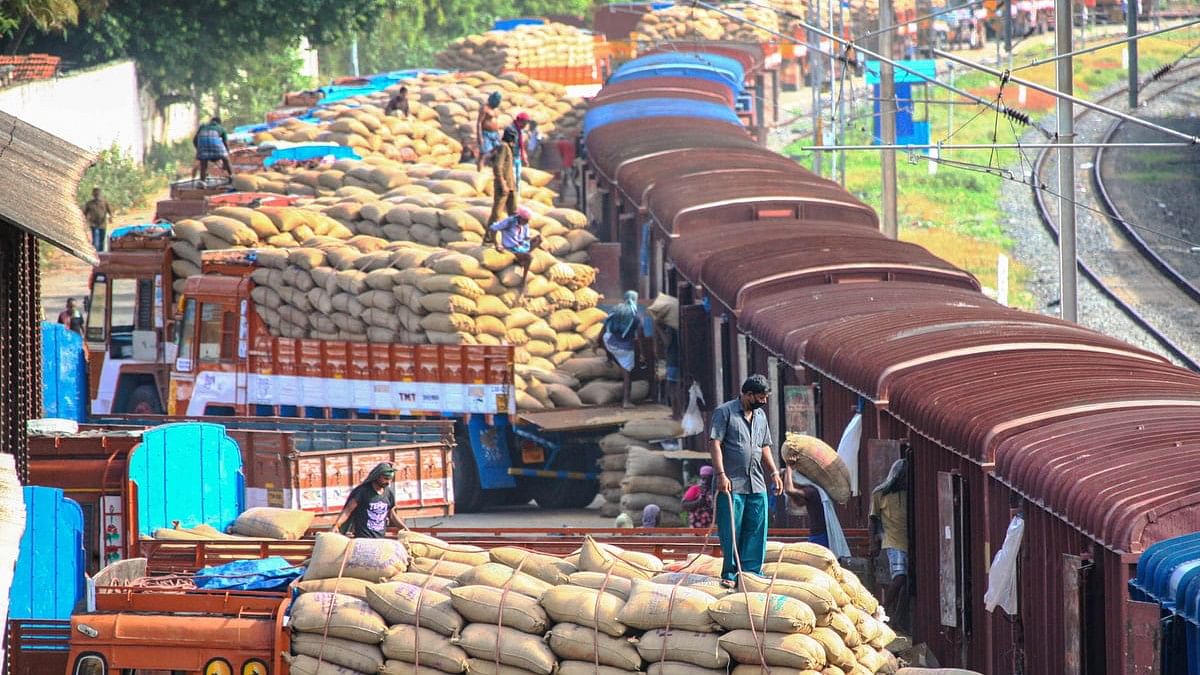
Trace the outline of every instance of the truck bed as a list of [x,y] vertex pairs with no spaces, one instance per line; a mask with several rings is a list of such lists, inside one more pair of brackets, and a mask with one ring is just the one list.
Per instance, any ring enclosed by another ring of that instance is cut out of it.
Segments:
[[633,408],[624,408],[620,405],[605,405],[576,408],[564,408],[541,411],[522,412],[517,414],[521,421],[538,427],[545,431],[597,431],[610,427],[619,427],[631,420],[654,419],[670,419],[673,413],[669,407],[661,405],[640,405]]

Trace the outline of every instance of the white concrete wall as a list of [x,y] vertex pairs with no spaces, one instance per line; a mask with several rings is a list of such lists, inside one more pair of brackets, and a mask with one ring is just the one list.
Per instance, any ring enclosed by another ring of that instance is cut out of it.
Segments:
[[82,71],[74,72],[54,80],[40,81],[0,90],[0,109],[46,131],[88,150],[97,151],[105,149],[115,143],[140,162],[144,154],[146,141],[136,68],[132,61],[122,61]]

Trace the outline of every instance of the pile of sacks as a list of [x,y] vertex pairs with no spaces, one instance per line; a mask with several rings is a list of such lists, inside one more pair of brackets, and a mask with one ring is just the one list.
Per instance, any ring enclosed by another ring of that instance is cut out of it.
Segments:
[[[630,36],[631,40],[642,45],[652,46],[660,42],[691,39],[763,42],[776,38],[771,32],[779,32],[780,24],[779,16],[775,12],[751,5],[726,5],[722,8],[727,12],[744,17],[744,22],[716,11],[690,6],[675,6],[647,13],[641,19]],[[763,30],[749,23],[769,29]]]
[[421,76],[406,83],[411,98],[435,110],[442,129],[464,145],[475,146],[475,126],[479,111],[491,93],[498,92],[502,94],[498,121],[503,126],[510,124],[517,113],[524,111],[538,124],[538,131],[545,139],[555,135],[572,136],[580,128],[587,104],[582,98],[567,96],[564,85],[530,78],[520,73],[510,72],[500,76],[481,71]]
[[605,500],[600,509],[602,515],[610,518],[624,512],[635,523],[640,523],[644,508],[651,503],[660,508],[660,523],[664,528],[680,525],[681,499],[684,487],[681,481],[682,469],[680,462],[665,457],[661,448],[652,442],[680,437],[684,434],[679,422],[669,419],[638,419],[627,422],[619,432],[607,435],[600,440],[601,456],[599,460],[601,494]]
[[211,526],[202,524],[191,527],[182,527],[177,524],[171,528],[158,528],[153,534],[153,539],[172,540],[206,540],[261,539],[297,540],[305,535],[316,515],[309,511],[271,507],[253,507],[243,512],[228,528],[229,532],[225,533]]
[[[407,164],[372,156],[364,160],[343,159],[318,169],[287,167],[235,175],[232,185],[235,190],[246,192],[263,192],[321,199],[317,204],[327,206],[346,200],[366,201],[424,195],[470,199],[474,205],[490,207],[493,182],[490,167],[478,173],[473,164],[456,164],[449,167],[422,163]],[[537,202],[548,207],[553,204],[557,194],[547,187],[553,179],[553,174],[532,168],[522,168],[520,192],[523,202]]]
[[670,571],[656,557],[586,540],[581,550],[564,559],[510,547],[490,549],[452,545],[424,535],[407,534],[405,543],[389,540],[351,540],[336,534],[320,534],[291,610],[292,654],[287,657],[295,675],[353,675],[363,673],[608,674],[643,671],[656,674],[759,673],[767,667],[810,675],[864,675],[895,672],[898,663],[885,648],[896,636],[885,623],[874,618],[878,605],[853,574],[841,568],[828,550],[814,544],[771,545],[774,579],[743,575],[744,593],[723,587],[717,578],[696,571],[693,562],[683,562]]
[[253,140],[256,145],[264,146],[277,141],[298,142],[330,142],[352,148],[362,157],[377,156],[404,162],[423,162],[444,166],[451,166],[458,163],[462,152],[462,144],[442,131],[435,111],[417,102],[410,107],[414,117],[406,119],[397,113],[386,115],[381,104],[349,100],[318,109],[313,115],[319,120],[315,123],[294,118],[287,119],[269,130],[256,134]]
[[534,68],[567,67],[589,67],[595,64],[595,40],[592,34],[565,24],[550,22],[540,25],[523,25],[508,31],[491,31],[483,34],[470,35],[454,41],[434,58],[438,68],[463,71],[480,70],[498,75],[511,70]]

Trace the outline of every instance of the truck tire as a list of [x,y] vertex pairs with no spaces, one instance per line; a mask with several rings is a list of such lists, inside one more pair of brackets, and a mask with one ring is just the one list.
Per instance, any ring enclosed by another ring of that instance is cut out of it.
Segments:
[[455,502],[454,508],[456,513],[476,513],[483,509],[487,502],[485,493],[480,486],[477,468],[470,445],[470,438],[465,427],[456,428],[457,443],[452,453],[454,498]]
[[[545,509],[560,509],[585,508],[594,500],[599,488],[599,480],[583,480],[548,478],[535,478],[530,481],[530,492],[539,506]],[[574,445],[563,448],[551,470],[590,472],[596,472],[595,459],[599,453],[594,443],[590,448],[586,445]]]

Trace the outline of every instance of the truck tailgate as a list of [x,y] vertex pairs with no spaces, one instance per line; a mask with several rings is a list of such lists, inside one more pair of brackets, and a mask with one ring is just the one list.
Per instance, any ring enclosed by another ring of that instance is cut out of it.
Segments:
[[618,427],[634,419],[670,419],[673,415],[670,407],[659,405],[642,405],[627,409],[619,405],[607,406],[592,406],[577,408],[566,408],[532,412],[519,413],[519,419],[523,422],[534,425],[545,431],[557,431],[600,430],[610,427]]

